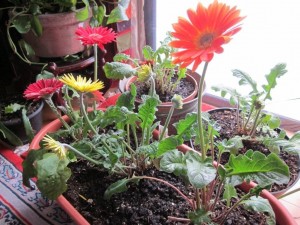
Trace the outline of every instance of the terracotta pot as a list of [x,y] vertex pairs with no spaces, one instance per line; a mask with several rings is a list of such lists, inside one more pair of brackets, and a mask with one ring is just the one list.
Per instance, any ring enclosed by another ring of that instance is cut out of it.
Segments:
[[[175,109],[174,111],[168,127],[168,134],[171,135],[176,133],[176,130],[172,123],[178,122],[179,120],[184,118],[187,113],[189,113],[193,112],[197,110],[197,106],[198,98],[197,94],[198,88],[198,82],[200,81],[201,77],[198,73],[194,72],[193,74],[189,69],[186,78],[187,80],[194,84],[195,90],[187,97],[183,99],[183,105],[182,109]],[[158,105],[156,114],[157,120],[161,121],[161,125],[164,125],[172,104],[171,102],[162,102],[162,103]],[[125,90],[129,90],[130,84],[135,81],[138,77],[133,77],[129,79],[128,78],[127,82],[125,86]],[[136,105],[139,105],[141,102],[141,100],[136,100]],[[204,88],[205,90],[205,85]]]
[[[28,143],[28,137],[26,134],[22,119],[20,118],[16,118],[8,121],[2,121],[5,126],[10,130],[17,136],[18,136],[23,143]],[[43,122],[42,115],[42,110],[44,105],[43,101],[40,101],[40,104],[37,110],[28,116],[29,120],[34,131],[34,132],[38,133],[39,131],[42,127]]]
[[[264,190],[261,195],[264,198],[268,199],[275,213],[276,217],[276,221],[278,225],[297,225],[296,221],[295,221],[291,215],[287,210],[279,201],[279,200],[267,191]],[[64,196],[59,196],[57,200],[59,204],[73,220],[76,224],[81,225],[88,225],[89,223],[70,203]],[[42,129],[40,131],[35,137],[33,141],[32,141],[30,145],[30,149],[39,149],[39,144],[42,138],[49,132],[53,132],[59,129],[62,125],[60,121],[57,119],[47,125]],[[248,191],[257,184],[251,183],[250,184],[244,183],[239,187],[244,191]],[[192,149],[186,145],[182,145],[177,148],[182,152],[186,152]],[[159,133],[156,129],[153,133],[154,137],[158,137]],[[69,120],[67,116],[62,117],[68,122]]]
[[[300,179],[300,170],[297,175],[297,177],[293,183],[291,184],[286,188],[278,191],[270,192],[273,195],[278,198],[279,197],[285,193],[297,184]],[[224,108],[220,108],[209,110],[206,112],[209,113],[219,112],[221,113],[227,110],[228,111],[235,111],[236,109],[237,108],[226,107],[222,107]],[[300,157],[298,156],[294,156],[297,157],[298,157],[298,167],[300,167]],[[279,134],[280,130],[281,129],[275,129]],[[288,135],[287,137],[286,135],[286,139],[289,139]]]
[[75,34],[75,30],[79,27],[84,27],[88,25],[92,14],[90,11],[89,17],[85,22],[81,22],[76,19],[76,12],[66,12],[68,13],[47,14],[43,14],[38,16],[43,28],[42,36],[38,37],[31,31],[23,35],[24,40],[34,49],[36,56],[48,58],[62,57],[68,55],[75,54],[83,51],[85,47],[81,43],[77,38]]

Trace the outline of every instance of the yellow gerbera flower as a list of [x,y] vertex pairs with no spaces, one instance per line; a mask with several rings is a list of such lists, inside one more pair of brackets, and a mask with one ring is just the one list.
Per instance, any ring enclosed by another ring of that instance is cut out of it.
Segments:
[[43,139],[44,143],[45,141],[45,147],[50,150],[51,150],[58,155],[59,158],[62,159],[66,158],[66,153],[67,151],[65,147],[59,142],[55,140],[48,135],[46,135]]
[[65,74],[62,78],[58,79],[65,84],[71,87],[80,92],[93,92],[100,89],[104,88],[104,86],[103,82],[97,80],[97,81],[92,82],[91,78],[87,80],[86,77],[82,77],[81,75],[76,76],[76,79],[72,74],[68,73],[70,74]]

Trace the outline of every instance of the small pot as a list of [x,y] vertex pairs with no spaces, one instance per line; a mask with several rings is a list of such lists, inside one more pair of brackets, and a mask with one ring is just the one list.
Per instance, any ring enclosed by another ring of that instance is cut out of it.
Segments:
[[88,25],[92,14],[93,13],[89,12],[89,17],[86,21],[82,22],[77,20],[76,16],[76,12],[65,12],[67,13],[43,14],[38,16],[39,19],[42,25],[43,31],[40,37],[37,36],[31,31],[23,35],[24,40],[34,49],[36,56],[48,58],[62,57],[68,55],[75,54],[83,51],[85,48],[77,38],[75,32],[78,27],[84,27]]
[[[22,119],[23,118],[17,118],[7,121],[2,121],[3,124],[11,131],[17,136],[18,136],[23,143],[28,143],[28,137],[26,134]],[[28,115],[29,120],[34,131],[34,132],[38,133],[42,127],[43,124],[42,111],[44,104],[42,100],[41,102],[40,100],[38,109],[34,112],[32,114]]]
[[[195,88],[193,92],[187,97],[183,99],[183,104],[182,109],[174,109],[174,111],[168,127],[168,134],[171,135],[176,133],[176,129],[173,125],[173,123],[180,121],[179,120],[184,118],[187,113],[190,113],[196,111],[197,107],[198,99],[197,93],[198,95],[198,82],[200,81],[201,77],[198,73],[192,73],[189,69],[187,74],[186,79],[192,83],[194,83],[193,84]],[[172,107],[172,103],[170,102],[163,102],[157,106],[158,111],[157,109],[156,116],[158,121],[161,121],[161,125],[164,125],[165,122],[171,107]],[[134,76],[127,80],[127,82],[125,86],[125,91],[129,90],[130,84],[134,82],[134,81],[138,78]],[[137,105],[141,104],[141,100],[137,99],[136,101],[136,105]]]

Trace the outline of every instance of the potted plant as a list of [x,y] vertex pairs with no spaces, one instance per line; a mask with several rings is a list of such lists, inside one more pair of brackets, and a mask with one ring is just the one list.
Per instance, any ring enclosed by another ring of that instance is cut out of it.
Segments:
[[[201,79],[199,74],[188,69],[179,67],[179,65],[172,62],[172,54],[177,50],[169,45],[169,43],[172,39],[169,33],[168,35],[158,48],[154,50],[148,45],[144,46],[142,50],[143,56],[143,62],[139,59],[134,59],[124,53],[118,54],[114,57],[114,62],[106,63],[104,66],[104,71],[108,79],[121,80],[120,84],[125,84],[119,89],[125,91],[129,89],[131,83],[136,83],[138,95],[136,102],[137,105],[141,103],[141,97],[146,94],[158,96],[161,102],[156,113],[157,119],[164,123],[172,106],[171,99],[175,93],[182,96],[183,100],[183,104],[182,109],[175,109],[168,128],[170,134],[176,132],[172,124],[178,120],[184,118],[184,115],[195,110],[197,103],[197,86]],[[154,87],[152,91],[151,87]]]
[[248,94],[241,94],[238,90],[225,86],[213,86],[212,89],[221,93],[221,97],[230,96],[230,104],[234,107],[215,110],[210,110],[209,113],[213,119],[219,123],[220,127],[220,135],[222,139],[228,139],[228,144],[233,146],[228,152],[235,154],[238,150],[243,151],[243,149],[253,149],[255,147],[266,155],[272,152],[279,154],[281,158],[285,160],[290,169],[291,175],[291,179],[289,183],[284,185],[274,185],[271,190],[277,197],[293,186],[299,180],[299,158],[298,154],[299,150],[296,150],[294,143],[299,138],[296,134],[290,142],[286,134],[285,130],[280,128],[280,118],[264,110],[265,105],[272,100],[271,92],[276,86],[279,78],[287,72],[285,63],[279,63],[272,68],[266,76],[266,83],[259,88],[256,81],[252,79],[250,75],[243,71],[237,69],[233,70],[233,76],[239,78],[239,84],[249,88]]
[[[37,177],[37,184],[43,194],[51,198],[55,198],[66,189],[66,181],[70,176],[71,170],[66,166],[77,159],[80,164],[87,159],[91,167],[81,170],[77,163],[71,172],[84,174],[85,178],[94,183],[88,188],[89,192],[82,195],[81,191],[76,195],[86,204],[85,208],[90,208],[96,211],[98,207],[93,204],[102,196],[96,193],[97,198],[90,198],[90,194],[96,189],[100,189],[107,186],[107,177],[111,177],[115,172],[115,182],[110,184],[105,193],[105,207],[106,214],[102,220],[108,223],[114,219],[122,219],[114,223],[123,223],[126,218],[117,216],[113,213],[125,212],[136,216],[135,209],[127,205],[143,199],[148,200],[147,195],[158,197],[155,193],[161,193],[159,200],[165,195],[169,204],[172,193],[177,193],[187,204],[178,206],[174,203],[172,214],[168,219],[177,222],[192,222],[196,224],[222,224],[231,213],[239,205],[244,205],[244,210],[249,208],[268,213],[266,217],[261,214],[258,218],[259,222],[264,221],[269,224],[275,223],[272,207],[279,213],[276,219],[278,224],[296,224],[284,208],[275,206],[275,200],[271,197],[272,208],[269,202],[258,197],[264,187],[274,182],[286,182],[289,176],[288,168],[275,153],[267,157],[249,150],[246,155],[231,156],[229,163],[224,166],[213,162],[213,158],[207,155],[207,149],[215,144],[211,137],[216,134],[213,122],[208,124],[205,130],[201,108],[202,98],[199,94],[197,113],[188,114],[185,119],[179,121],[176,127],[178,135],[165,136],[165,128],[160,132],[154,131],[159,123],[155,123],[155,109],[159,102],[155,95],[146,95],[137,112],[133,111],[136,88],[132,84],[130,90],[120,96],[116,105],[109,107],[104,111],[92,109],[87,112],[83,102],[83,95],[101,88],[101,82],[88,80],[70,75],[65,75],[58,80],[44,81],[46,85],[34,84],[36,91],[26,91],[25,95],[32,98],[47,98],[50,102],[51,94],[65,83],[64,92],[69,100],[72,93],[79,94],[81,107],[79,111],[74,111],[66,105],[65,110],[71,123],[69,124],[64,120],[67,116],[53,123],[58,128],[65,127],[59,130],[52,128],[55,132],[43,139],[39,150],[30,151],[28,156],[24,162],[24,185],[30,186],[29,177]],[[199,2],[196,10],[188,10],[190,20],[180,20],[174,26],[173,36],[177,39],[170,43],[171,46],[181,47],[185,49],[174,53],[175,60],[183,66],[187,66],[194,62],[193,71],[204,60],[204,69],[197,93],[202,93],[208,63],[212,60],[214,53],[220,53],[223,45],[229,41],[232,36],[240,30],[239,22],[244,18],[239,16],[239,10],[230,7],[225,4],[215,1],[207,9]],[[141,208],[142,214],[137,216],[149,223],[150,218],[156,218],[159,204],[156,200],[155,208],[152,212],[139,203],[137,208]],[[181,151],[186,147],[181,143],[193,137],[201,147],[200,153],[190,148],[184,155]],[[123,198],[123,194],[128,192],[136,194],[137,198],[131,198],[126,202],[116,202],[115,208],[109,211],[116,199]],[[190,32],[195,35],[200,30],[200,34],[196,36],[199,40],[191,45],[185,45],[193,36],[182,35],[188,26]],[[182,103],[180,96],[173,96],[173,108],[180,108]],[[236,185],[246,186],[245,193],[239,193],[237,198],[234,191]],[[148,180],[152,189],[142,192],[136,188],[144,185]],[[163,174],[174,173],[170,178],[153,176],[161,171],[155,168],[162,170]],[[158,192],[161,187],[155,184],[162,184],[171,188],[168,192]],[[260,185],[253,188],[247,184],[254,178]],[[184,185],[179,188],[176,184],[185,181],[189,184],[189,189],[184,190]],[[89,224],[77,213],[73,218],[80,218],[80,224]],[[97,170],[97,178],[90,178],[90,170]],[[204,18],[205,24],[194,23],[198,17]],[[107,172],[107,176],[100,175],[99,165]],[[226,204],[217,199],[223,192]],[[185,218],[181,216],[180,208],[186,209]],[[135,134],[138,128],[141,132],[140,140]],[[218,204],[222,205],[218,212],[214,210]],[[67,139],[78,140],[67,144]],[[149,175],[146,170],[151,166],[152,170]],[[169,215],[168,207],[158,212],[166,211]],[[150,141],[152,136],[157,136],[156,140]],[[246,210],[245,214],[249,216],[250,211]],[[132,223],[139,223],[132,220],[126,220]],[[132,129],[132,136],[127,135]],[[89,189],[97,184],[95,189]],[[212,22],[212,18],[219,18]],[[51,90],[47,87],[56,87]],[[83,183],[82,179],[76,182]],[[88,216],[87,212],[80,211]],[[181,176],[182,180],[175,178]]]
[[[106,25],[128,19],[127,15],[125,11],[129,5],[129,0],[123,0],[117,3],[115,7],[111,10],[110,14],[107,14],[107,6],[101,1],[93,1],[74,1],[70,0],[66,1],[45,0],[33,1],[35,0],[25,1],[16,1],[12,0],[10,6],[3,8],[9,11],[10,15],[7,24],[7,33],[9,43],[15,53],[25,62],[30,64],[35,63],[40,64],[37,60],[31,58],[35,56],[46,58],[57,58],[82,52],[84,48],[74,34],[75,30],[79,27],[85,27],[90,24],[94,27],[102,25]],[[23,39],[18,41],[20,46],[17,45],[15,39],[11,37],[11,29],[15,29],[21,34]]]
[[20,146],[31,141],[36,133],[41,129],[42,125],[42,116],[43,102],[39,101],[37,102],[33,102],[30,100],[26,100],[20,95],[17,95],[1,100],[0,111],[0,134],[1,140],[10,145],[15,146]]

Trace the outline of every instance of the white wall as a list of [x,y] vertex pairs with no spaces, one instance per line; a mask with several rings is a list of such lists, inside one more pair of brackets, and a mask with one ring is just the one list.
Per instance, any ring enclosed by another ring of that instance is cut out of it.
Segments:
[[[209,65],[206,77],[207,92],[218,95],[220,94],[211,90],[210,86],[222,84],[229,86],[236,85],[237,90],[241,90],[238,84],[238,79],[232,76],[231,69],[239,69],[248,73],[261,85],[265,83],[265,76],[270,70],[274,66],[278,63],[282,62],[286,63],[288,72],[278,80],[278,84],[272,93],[273,100],[266,107],[267,110],[292,118],[300,120],[300,100],[287,100],[294,98],[300,98],[300,2],[293,0],[247,0],[223,0],[227,5],[236,6],[241,10],[241,15],[246,17],[242,22],[242,30],[234,36],[232,41],[224,46],[224,51],[221,55],[216,55]],[[157,0],[157,47],[160,41],[164,39],[166,31],[172,30],[171,24],[177,22],[178,16],[186,17],[186,10],[189,8],[196,8],[198,0]],[[207,5],[214,0],[202,0],[202,4]],[[200,65],[198,72],[202,73],[202,68]]]

